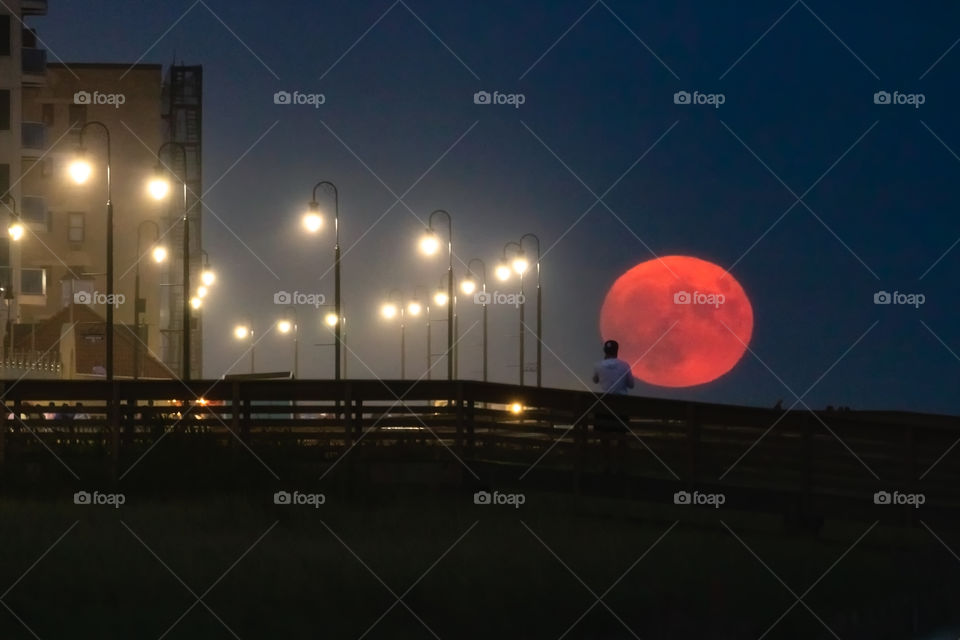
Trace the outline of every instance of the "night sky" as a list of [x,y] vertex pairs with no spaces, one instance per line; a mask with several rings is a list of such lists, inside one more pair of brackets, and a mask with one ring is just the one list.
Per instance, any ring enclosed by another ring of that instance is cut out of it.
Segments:
[[[953,3],[701,2],[365,2],[202,2],[124,3],[90,0],[82,3],[50,2],[49,16],[32,20],[52,57],[68,62],[142,62],[202,64],[205,70],[205,245],[221,279],[205,310],[205,377],[246,371],[249,363],[229,329],[246,316],[262,330],[282,313],[271,301],[276,290],[333,293],[331,232],[306,238],[298,223],[316,180],[332,180],[340,187],[345,304],[351,377],[399,377],[399,330],[378,318],[379,304],[392,288],[436,287],[445,273],[444,258],[426,259],[414,252],[422,221],[436,207],[452,212],[457,258],[484,258],[491,272],[505,242],[534,231],[544,241],[544,384],[582,389],[599,354],[598,313],[606,291],[623,271],[656,256],[691,254],[730,269],[752,300],[755,321],[751,350],[729,374],[705,386],[670,390],[640,384],[634,393],[717,402],[791,406],[800,394],[813,409],[831,405],[957,413],[960,360],[959,244],[960,126],[957,121],[960,11]],[[513,308],[491,308],[491,380],[516,381],[517,314]],[[302,377],[329,377],[331,350],[318,311],[300,309]],[[479,378],[479,307],[462,307],[461,376]],[[266,334],[256,348],[258,370],[290,369],[290,341]],[[422,326],[408,328],[408,375],[420,376],[425,362]],[[322,107],[273,104],[277,90],[325,94]],[[873,304],[878,290],[925,294],[922,307]],[[523,106],[473,104],[478,90],[525,95]],[[674,104],[680,90],[725,96],[722,106]],[[924,94],[923,105],[874,104],[874,93]],[[436,351],[446,338],[443,323],[434,324]]]

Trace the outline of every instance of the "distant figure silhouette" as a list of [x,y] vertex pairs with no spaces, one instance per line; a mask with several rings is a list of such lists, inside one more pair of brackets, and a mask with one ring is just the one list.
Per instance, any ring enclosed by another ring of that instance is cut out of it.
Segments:
[[[634,388],[634,379],[629,364],[618,358],[619,344],[614,340],[607,340],[603,345],[604,359],[595,364],[594,369],[593,382],[599,384],[604,395],[612,394],[617,395],[626,394],[628,390]],[[598,410],[595,416],[594,431],[626,432],[629,417],[625,415],[615,416],[604,410]]]
[[773,408],[776,410],[783,410],[783,399],[779,399],[776,403]]
[[604,359],[595,364],[594,369],[593,382],[599,384],[604,394],[624,394],[634,387],[634,379],[628,363],[618,358],[619,344],[614,340],[607,340],[603,345]]

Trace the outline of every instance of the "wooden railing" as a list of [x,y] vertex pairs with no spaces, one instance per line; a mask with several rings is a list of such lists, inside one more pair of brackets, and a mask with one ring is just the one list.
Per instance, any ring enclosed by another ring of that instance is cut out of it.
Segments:
[[[729,506],[803,512],[848,511],[853,506],[874,509],[873,494],[885,491],[893,496],[923,494],[924,505],[910,513],[950,512],[960,506],[960,417],[873,411],[792,411],[626,396],[600,398],[592,393],[469,381],[286,380],[144,381],[18,381],[0,382],[5,409],[0,415],[0,465],[41,449],[108,452],[107,462],[116,474],[122,456],[144,451],[157,439],[175,432],[225,446],[241,442],[253,452],[295,448],[323,465],[340,458],[389,460],[394,446],[432,460],[456,461],[469,469],[511,469],[516,480],[569,477],[578,490],[611,490],[638,496],[682,491],[723,492]],[[629,429],[616,430],[619,421],[620,415]],[[615,427],[598,431],[596,424]]]

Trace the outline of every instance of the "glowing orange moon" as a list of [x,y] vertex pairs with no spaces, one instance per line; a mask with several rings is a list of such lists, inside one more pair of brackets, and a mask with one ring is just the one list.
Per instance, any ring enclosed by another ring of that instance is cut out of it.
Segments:
[[669,387],[685,387],[707,383],[729,372],[742,357],[751,338],[753,327],[753,310],[745,292],[734,277],[716,264],[689,256],[668,256],[640,263],[620,276],[607,293],[600,313],[600,328],[603,340],[614,339],[620,343],[620,358],[629,363],[636,378],[654,385]]

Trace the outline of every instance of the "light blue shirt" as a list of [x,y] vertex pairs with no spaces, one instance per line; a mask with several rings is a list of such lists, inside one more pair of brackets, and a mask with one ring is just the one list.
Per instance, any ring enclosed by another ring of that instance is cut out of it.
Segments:
[[605,358],[594,365],[594,381],[599,383],[602,392],[610,394],[626,394],[628,390],[634,388],[634,379],[629,366],[626,362],[617,358]]

